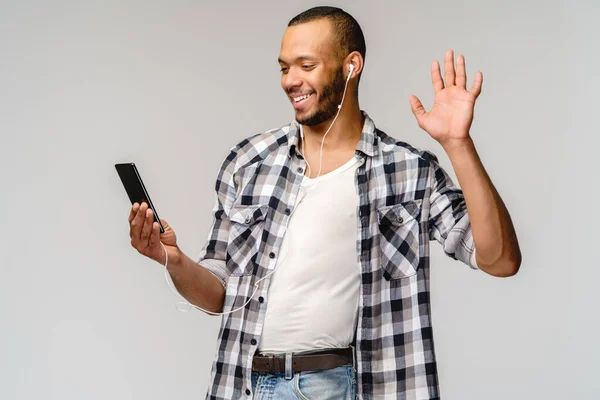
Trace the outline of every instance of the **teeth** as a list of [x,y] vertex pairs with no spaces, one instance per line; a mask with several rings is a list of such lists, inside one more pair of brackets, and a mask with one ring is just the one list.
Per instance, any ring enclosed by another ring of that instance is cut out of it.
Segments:
[[304,95],[299,97],[295,97],[293,98],[295,102],[297,102],[305,99],[309,97],[310,95],[309,93],[308,95]]

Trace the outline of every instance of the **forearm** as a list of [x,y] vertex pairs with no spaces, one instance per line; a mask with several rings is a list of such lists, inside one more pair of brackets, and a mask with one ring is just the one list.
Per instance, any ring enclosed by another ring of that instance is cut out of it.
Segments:
[[208,311],[215,312],[221,312],[222,310],[225,293],[224,287],[217,277],[186,255],[182,253],[172,263],[170,260],[167,269],[175,286],[179,292],[188,302]]
[[480,269],[495,276],[508,276],[513,275],[517,272],[521,262],[521,255],[515,231],[508,211],[486,172],[475,148],[473,141],[469,139],[442,144],[450,159],[464,195],[468,213],[470,217],[476,251],[476,260]]

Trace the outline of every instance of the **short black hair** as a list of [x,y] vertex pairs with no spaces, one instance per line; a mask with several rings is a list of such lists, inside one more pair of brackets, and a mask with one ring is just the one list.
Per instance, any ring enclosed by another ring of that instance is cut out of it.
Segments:
[[366,44],[362,30],[355,18],[340,8],[325,6],[319,6],[307,10],[299,14],[290,20],[288,27],[321,19],[326,19],[331,22],[337,39],[336,48],[339,57],[343,58],[351,52],[356,51],[360,53],[364,59],[366,55]]

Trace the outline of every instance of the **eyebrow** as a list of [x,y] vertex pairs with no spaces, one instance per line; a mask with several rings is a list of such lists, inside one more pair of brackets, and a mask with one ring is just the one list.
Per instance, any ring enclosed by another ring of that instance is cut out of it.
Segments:
[[[296,63],[298,61],[304,61],[309,60],[307,61],[312,61],[316,60],[316,57],[307,55],[301,55],[295,58]],[[281,64],[287,64],[287,62],[286,62],[280,58],[278,58],[278,62]]]

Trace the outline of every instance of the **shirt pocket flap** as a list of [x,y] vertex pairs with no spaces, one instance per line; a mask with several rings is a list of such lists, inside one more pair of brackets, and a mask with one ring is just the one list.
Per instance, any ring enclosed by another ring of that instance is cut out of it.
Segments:
[[268,209],[268,205],[246,205],[242,206],[236,205],[232,207],[229,217],[231,221],[246,225],[252,225],[258,222],[263,221],[266,217]]
[[384,225],[402,225],[414,220],[417,218],[420,212],[422,200],[410,200],[405,202],[394,205],[381,207],[382,208],[377,209],[377,213],[378,223]]

